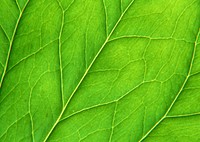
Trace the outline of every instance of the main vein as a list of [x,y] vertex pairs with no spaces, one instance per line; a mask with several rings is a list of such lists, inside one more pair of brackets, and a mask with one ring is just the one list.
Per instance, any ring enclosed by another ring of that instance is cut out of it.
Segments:
[[194,45],[194,47],[191,60],[190,63],[188,72],[186,77],[180,89],[174,99],[164,115],[163,114],[163,118],[162,116],[161,119],[156,123],[155,124],[143,137],[139,140],[139,142],[143,141],[155,128],[165,119],[170,111],[174,105],[176,101],[182,92],[191,74],[192,69],[194,61],[197,48],[198,40],[200,33],[200,28],[199,31],[198,31]]
[[85,78],[88,73],[88,71],[89,71],[96,60],[106,45],[113,33],[119,24],[121,20],[125,14],[131,6],[135,0],[132,0],[128,6],[126,8],[119,18],[115,25],[108,36],[107,37],[105,41],[99,50],[90,64],[83,75],[79,82],[70,96],[68,100],[64,106],[59,116],[56,121],[47,135],[44,140],[44,142],[47,141],[47,140],[59,122],[63,114],[71,100],[81,84]]

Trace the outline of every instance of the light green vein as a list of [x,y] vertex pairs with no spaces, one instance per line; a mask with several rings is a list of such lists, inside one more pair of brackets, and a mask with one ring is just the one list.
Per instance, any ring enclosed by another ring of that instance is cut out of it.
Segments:
[[157,122],[155,124],[143,137],[139,140],[139,142],[143,141],[155,128],[166,118],[167,118],[167,116],[170,111],[178,98],[183,90],[184,90],[184,88],[190,76],[192,69],[195,57],[198,39],[200,34],[200,28],[199,31],[198,31],[194,45],[194,47],[191,60],[189,67],[189,69],[186,77],[183,83],[183,84],[177,94],[169,107],[166,112],[161,119]]
[[62,104],[64,107],[64,93],[63,78],[63,73],[62,58],[62,45],[61,40],[64,24],[64,19],[65,21],[64,16],[64,10],[60,2],[60,1],[57,0],[58,3],[60,8],[61,8],[62,12],[62,18],[60,31],[59,36],[59,58],[60,72],[60,81],[61,89],[60,87],[61,90]]
[[63,114],[71,100],[81,84],[88,73],[88,72],[98,57],[106,45],[113,33],[119,24],[121,20],[125,14],[131,6],[133,4],[134,0],[130,2],[130,3],[125,10],[121,15],[115,25],[110,33],[103,44],[98,52],[88,67],[82,77],[74,90],[70,96],[67,102],[64,106],[59,116],[51,129],[45,138],[44,141],[48,141],[47,140],[55,128],[59,122]]
[[28,0],[25,5],[21,12],[20,13],[14,29],[12,37],[10,41],[9,49],[8,52],[6,61],[5,66],[3,72],[3,74],[0,81],[0,88],[1,88],[3,81],[5,77],[9,61],[12,48],[14,40],[18,27],[23,14],[29,2],[29,0]]
[[112,124],[110,136],[109,141],[110,142],[112,141],[112,137],[114,132],[115,118],[116,117],[117,109],[118,102],[116,102],[115,105],[113,116]]

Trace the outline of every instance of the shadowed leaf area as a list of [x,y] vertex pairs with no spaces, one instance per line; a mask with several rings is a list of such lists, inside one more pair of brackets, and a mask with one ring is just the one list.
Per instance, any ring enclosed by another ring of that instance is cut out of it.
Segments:
[[0,13],[0,142],[127,142],[200,142],[200,136],[200,8],[200,0],[1,0]]

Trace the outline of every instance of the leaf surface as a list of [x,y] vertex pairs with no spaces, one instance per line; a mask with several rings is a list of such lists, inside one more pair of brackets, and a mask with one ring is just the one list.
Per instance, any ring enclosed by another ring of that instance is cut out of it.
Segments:
[[153,1],[147,0],[45,0],[2,0],[0,10],[0,137],[0,141],[29,141],[38,142],[47,141],[94,142],[98,141],[102,142],[113,141],[125,142],[131,141],[136,142],[175,141],[179,142],[188,141],[200,142],[200,49],[200,0],[157,0]]

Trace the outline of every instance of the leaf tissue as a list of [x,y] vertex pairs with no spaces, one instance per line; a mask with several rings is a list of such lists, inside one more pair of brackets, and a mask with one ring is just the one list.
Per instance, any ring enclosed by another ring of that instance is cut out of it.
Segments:
[[1,0],[0,13],[0,142],[7,142],[104,142],[200,142],[200,0]]

